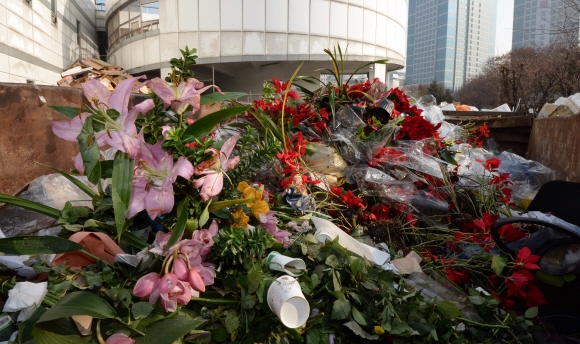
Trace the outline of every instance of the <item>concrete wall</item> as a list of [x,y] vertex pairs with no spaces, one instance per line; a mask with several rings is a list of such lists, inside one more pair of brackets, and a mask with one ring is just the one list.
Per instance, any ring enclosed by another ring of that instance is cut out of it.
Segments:
[[557,178],[561,180],[580,182],[580,134],[580,116],[567,116],[565,117],[556,117],[535,119],[533,125],[529,145],[527,158],[533,160],[537,161],[548,167],[557,171]]
[[[29,3],[23,0],[0,0],[0,82],[8,82],[25,83],[29,81],[39,84],[55,84],[60,78],[60,73],[79,57],[79,53],[84,57],[94,54],[98,57],[97,38],[95,23],[95,6],[92,0],[57,0],[57,19],[55,24],[52,20],[51,5],[50,0],[33,0]],[[77,45],[77,19],[80,23],[81,45]]]
[[[159,29],[132,37],[110,48],[109,62],[119,64],[132,73],[170,67],[168,61],[179,54],[179,48],[186,46],[198,48],[199,64],[218,64],[248,61],[268,61],[329,60],[322,50],[339,44],[344,48],[348,45],[349,57],[351,61],[371,60],[388,58],[390,62],[389,70],[401,68],[405,65],[408,0],[160,0]],[[107,19],[128,2],[124,0],[107,0]]]
[[[66,141],[53,134],[51,122],[67,118],[47,106],[52,105],[79,106],[86,101],[81,89],[19,84],[0,84],[0,193],[11,194],[37,177],[54,171],[36,163],[42,163],[68,172],[73,169],[73,158],[78,152],[78,143]],[[144,95],[131,97],[133,102],[142,100]]]

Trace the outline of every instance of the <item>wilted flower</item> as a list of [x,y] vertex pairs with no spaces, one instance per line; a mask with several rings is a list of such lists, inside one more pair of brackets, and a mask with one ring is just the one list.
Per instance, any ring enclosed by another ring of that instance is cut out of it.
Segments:
[[193,183],[193,188],[201,188],[200,195],[206,203],[210,198],[219,194],[223,187],[223,177],[224,173],[234,168],[240,162],[240,157],[238,156],[231,159],[229,158],[235,146],[237,139],[238,133],[227,140],[219,151],[213,148],[206,150],[206,153],[210,152],[213,153],[213,157],[206,161],[195,167],[195,175],[204,175]]

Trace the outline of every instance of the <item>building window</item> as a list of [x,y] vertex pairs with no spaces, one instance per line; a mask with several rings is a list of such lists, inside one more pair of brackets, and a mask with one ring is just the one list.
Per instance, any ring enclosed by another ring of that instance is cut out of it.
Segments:
[[52,21],[55,25],[56,24],[57,18],[57,0],[51,0],[51,15]]
[[144,32],[158,29],[159,21],[159,1],[151,0],[136,0],[121,8],[112,16],[107,25],[107,31],[108,35],[109,47],[121,42],[131,37],[144,33]]
[[81,44],[81,25],[80,21],[77,20],[76,24],[77,24],[76,28],[77,40],[77,44],[80,48]]

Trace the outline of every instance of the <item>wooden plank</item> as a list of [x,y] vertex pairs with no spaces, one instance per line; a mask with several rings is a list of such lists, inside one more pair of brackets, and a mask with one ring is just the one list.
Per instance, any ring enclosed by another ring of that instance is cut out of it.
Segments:
[[121,71],[101,70],[100,71],[103,75],[107,75],[118,76],[124,75],[127,73],[123,70]]

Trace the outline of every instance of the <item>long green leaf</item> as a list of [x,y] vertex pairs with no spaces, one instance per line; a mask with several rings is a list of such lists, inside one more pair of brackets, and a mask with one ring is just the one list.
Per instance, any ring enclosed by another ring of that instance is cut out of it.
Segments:
[[255,119],[260,123],[261,127],[266,129],[270,131],[275,137],[277,139],[281,142],[283,142],[283,135],[280,127],[274,123],[271,118],[266,115],[261,111],[263,110],[259,110],[257,111],[252,113]]
[[238,92],[226,92],[222,93],[217,92],[208,94],[201,96],[200,105],[210,104],[213,103],[225,101],[229,101],[234,100],[247,95],[246,93]]
[[117,237],[120,239],[125,223],[131,195],[134,167],[134,160],[130,158],[127,153],[117,152],[114,162],[112,180],[112,198],[115,217],[115,222],[117,230]]
[[17,237],[0,238],[0,255],[17,255],[46,254],[57,254],[80,250],[85,248],[79,244],[63,238],[52,236],[19,236]]
[[166,248],[169,248],[175,244],[181,237],[186,227],[188,216],[188,201],[186,197],[179,205],[177,211],[177,221],[172,231],[172,233],[166,245]]
[[171,344],[180,339],[191,331],[196,329],[206,322],[206,320],[202,318],[192,318],[185,316],[178,315],[172,318],[159,321],[154,324],[146,330],[146,336],[135,338],[135,344]]
[[95,192],[87,185],[73,176],[59,169],[44,164],[40,164],[47,167],[55,171],[60,174],[67,179],[76,186],[92,198],[94,198],[98,194]]
[[252,202],[258,200],[257,198],[247,198],[245,199],[234,200],[222,201],[213,203],[210,205],[208,210],[210,213],[236,204]]
[[87,175],[89,181],[94,184],[98,183],[101,175],[100,158],[100,153],[98,147],[97,141],[94,134],[92,117],[88,117],[85,122],[81,131],[77,138],[79,144],[81,156],[82,156],[85,169],[85,175]]
[[240,107],[235,107],[222,110],[213,113],[201,118],[185,129],[182,138],[182,142],[191,142],[196,139],[200,139],[208,135],[211,130],[217,125],[223,121],[231,117],[244,112],[250,108],[250,106],[242,106]]
[[51,217],[58,220],[61,216],[61,211],[57,209],[35,202],[16,197],[9,195],[4,194],[0,194],[0,203],[5,203],[10,204],[31,210],[38,213]]
[[67,106],[48,106],[51,108],[71,119],[79,115],[80,111],[80,108]]
[[54,321],[41,323],[36,323],[32,332],[35,344],[82,344],[94,342],[92,336],[81,336],[80,333],[72,320],[63,318]]
[[133,246],[138,249],[142,249],[148,246],[149,244],[144,240],[140,238],[131,232],[126,231],[122,233],[121,237],[121,241],[130,245]]
[[63,297],[38,320],[39,323],[46,322],[62,318],[70,317],[74,315],[88,315],[98,319],[118,319],[118,316],[114,308],[104,300],[92,292],[80,291],[67,294]]

